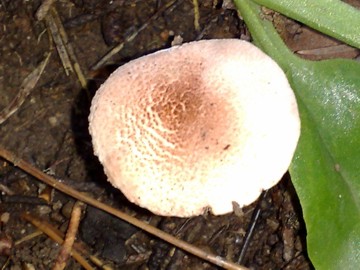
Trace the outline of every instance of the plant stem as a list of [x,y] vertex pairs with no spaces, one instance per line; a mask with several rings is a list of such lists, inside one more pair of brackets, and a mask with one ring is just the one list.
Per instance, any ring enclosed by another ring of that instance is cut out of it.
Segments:
[[360,48],[360,14],[359,10],[340,0],[260,0],[253,0],[254,2],[267,7],[287,16],[303,23],[321,32],[336,38],[350,45]]
[[266,53],[272,57],[281,67],[287,74],[292,65],[297,65],[305,61],[294,55],[285,44],[282,40],[274,27],[271,22],[261,18],[260,6],[251,1],[247,0],[233,0],[236,6],[244,20],[252,35],[255,44],[259,47]]

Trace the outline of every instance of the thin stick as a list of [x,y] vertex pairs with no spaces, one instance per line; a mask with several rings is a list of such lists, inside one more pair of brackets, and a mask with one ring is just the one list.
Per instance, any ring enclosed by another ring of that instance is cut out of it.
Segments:
[[258,202],[251,219],[249,228],[247,230],[242,248],[237,262],[240,264],[245,262],[244,261],[245,255],[250,243],[252,237],[254,232],[254,230],[259,218],[262,211],[261,202],[266,198],[268,191],[268,190],[262,192],[259,199],[258,198]]
[[359,49],[352,47],[349,46],[345,44],[338,44],[340,45],[335,45],[326,47],[303,50],[299,50],[295,52],[298,54],[303,55],[305,55],[326,56],[334,54],[345,53],[358,53],[359,51]]
[[66,75],[69,76],[70,72],[74,72],[70,59],[63,40],[62,39],[57,25],[54,18],[48,14],[49,15],[45,16],[45,21],[48,29],[51,34],[57,50],[64,69]]
[[74,69],[80,83],[83,89],[87,89],[87,81],[81,68],[77,58],[74,50],[70,42],[69,41],[68,36],[63,25],[59,15],[58,14],[55,8],[50,8],[50,13],[57,27],[62,40],[63,40],[66,50],[72,62],[73,69]]
[[199,31],[200,29],[199,19],[200,19],[199,5],[198,0],[193,0],[194,12],[194,27],[196,31]]
[[53,3],[56,1],[54,0],[44,0],[36,12],[35,16],[39,21],[43,20],[46,16]]
[[51,3],[46,3],[50,6],[41,6],[45,9],[43,10],[39,8],[38,12],[40,12],[40,18],[44,18],[46,22],[48,30],[51,34],[55,44],[62,63],[66,74],[68,76],[70,72],[75,72],[81,85],[83,89],[87,89],[87,81],[82,70],[78,61],[75,53],[71,44],[68,39],[68,36],[60,18],[55,8],[51,7]]
[[0,113],[0,124],[4,122],[19,109],[28,96],[34,88],[39,80],[47,64],[50,57],[51,53],[48,53],[44,60],[26,77],[22,83],[19,91],[15,97]]
[[41,236],[39,235],[43,235],[43,232],[40,230],[38,230],[32,233],[27,235],[20,239],[15,242],[15,246],[22,244],[24,242],[31,240],[36,237]]
[[111,207],[97,200],[77,191],[74,189],[60,182],[36,168],[27,162],[17,157],[13,154],[2,147],[0,147],[0,156],[31,175],[45,183],[62,192],[77,199],[104,211],[117,217],[149,233],[181,249],[185,251],[225,269],[240,270],[250,270],[247,268],[228,261],[221,257],[209,253],[186,242],[178,239],[175,237],[160,230],[121,211]]
[[65,267],[68,259],[72,250],[72,247],[75,241],[76,235],[78,230],[79,222],[80,224],[81,211],[84,205],[82,202],[77,201],[74,206],[72,211],[70,220],[68,228],[65,239],[61,248],[58,254],[57,258],[53,267],[53,270],[63,270]]

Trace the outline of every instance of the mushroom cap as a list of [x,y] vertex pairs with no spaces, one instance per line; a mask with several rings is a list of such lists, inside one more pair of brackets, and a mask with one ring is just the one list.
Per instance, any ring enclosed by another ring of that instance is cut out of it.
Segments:
[[242,207],[256,200],[262,191],[275,185],[287,170],[292,159],[300,133],[300,122],[295,97],[284,73],[274,61],[249,42],[233,39],[192,42],[141,57],[118,68],[98,90],[92,102],[89,120],[94,151],[102,164],[109,181],[125,195],[130,201],[159,215],[187,217],[203,214],[208,208],[215,215],[233,212],[233,201]]

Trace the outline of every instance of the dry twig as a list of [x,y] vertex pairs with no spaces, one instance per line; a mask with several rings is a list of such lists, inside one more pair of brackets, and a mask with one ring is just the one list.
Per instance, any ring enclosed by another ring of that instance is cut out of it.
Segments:
[[47,64],[51,54],[52,53],[48,53],[44,60],[26,77],[22,83],[19,91],[15,97],[0,113],[0,125],[4,122],[19,109],[27,97],[29,95],[36,85],[42,74]]
[[76,202],[73,208],[70,221],[66,235],[66,236],[55,263],[53,267],[53,270],[63,270],[65,267],[70,254],[71,253],[73,244],[74,244],[80,221],[82,208],[84,207],[84,203],[77,201],[79,202]]
[[48,12],[52,5],[55,1],[56,0],[44,0],[36,12],[35,17],[40,21],[44,19],[48,13]]
[[60,34],[59,29],[53,17],[49,15],[48,14],[45,18],[46,24],[48,29],[51,34],[57,50],[63,66],[66,75],[69,76],[70,72],[72,73],[74,71],[68,54],[63,40]]
[[254,233],[254,230],[259,218],[262,211],[261,204],[262,202],[266,197],[268,193],[268,190],[264,191],[263,191],[258,200],[257,206],[254,210],[249,227],[246,233],[242,248],[239,256],[237,261],[239,264],[244,262],[245,254],[250,244],[251,239]]
[[322,56],[329,57],[329,55],[334,55],[342,53],[359,53],[359,49],[355,48],[345,44],[340,44],[338,45],[331,46],[320,48],[308,49],[304,50],[300,50],[296,51],[297,54],[304,55],[309,55]]
[[15,242],[15,246],[22,244],[22,243],[33,239],[41,235],[43,235],[43,232],[40,230],[38,230],[34,232],[26,235],[20,239]]
[[194,12],[194,27],[196,31],[199,31],[200,29],[199,19],[200,19],[199,5],[198,0],[193,0]]
[[47,7],[49,10],[46,15],[42,14],[44,17],[48,28],[52,36],[58,52],[64,68],[66,75],[69,75],[70,72],[75,72],[82,87],[82,88],[87,89],[87,81],[84,75],[72,46],[68,39],[68,36],[63,25],[59,16],[55,8],[51,7]]

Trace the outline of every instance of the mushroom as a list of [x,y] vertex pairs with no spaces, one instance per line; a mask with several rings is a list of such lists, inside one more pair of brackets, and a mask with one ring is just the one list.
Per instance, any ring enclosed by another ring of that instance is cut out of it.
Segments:
[[274,61],[249,42],[234,39],[218,40],[211,40],[192,42],[153,53],[129,62],[114,71],[97,92],[92,102],[89,120],[89,128],[95,152],[103,166],[109,181],[125,195],[130,201],[159,215],[185,217],[199,215],[208,209],[216,215],[232,212],[234,201],[241,207],[255,201],[262,191],[276,184],[287,170],[292,159],[300,133],[300,121],[295,97],[284,73]]

